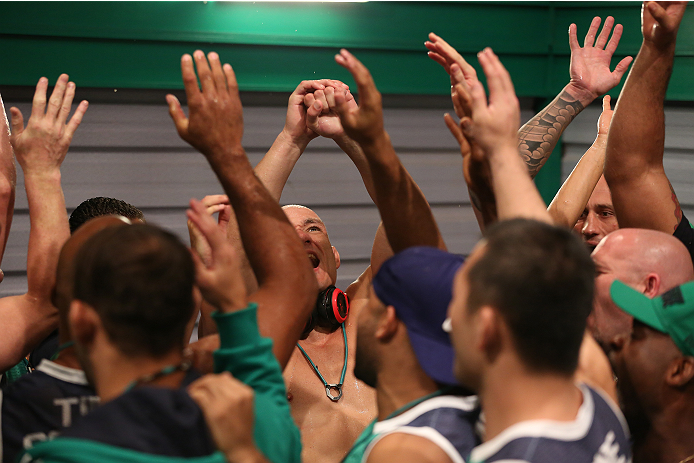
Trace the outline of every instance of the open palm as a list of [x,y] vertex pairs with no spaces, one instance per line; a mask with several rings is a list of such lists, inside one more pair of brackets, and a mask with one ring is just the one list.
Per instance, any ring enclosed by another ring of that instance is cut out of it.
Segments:
[[576,35],[576,25],[572,24],[569,29],[569,40],[571,51],[570,73],[571,83],[578,87],[591,93],[594,98],[607,92],[617,85],[628,68],[632,58],[627,56],[617,64],[614,71],[610,71],[610,64],[612,57],[618,46],[622,33],[623,27],[618,24],[614,29],[612,39],[608,40],[614,21],[613,17],[608,17],[600,34],[596,39],[596,35],[601,21],[599,17],[595,17],[592,22],[584,41],[584,46],[580,48]]

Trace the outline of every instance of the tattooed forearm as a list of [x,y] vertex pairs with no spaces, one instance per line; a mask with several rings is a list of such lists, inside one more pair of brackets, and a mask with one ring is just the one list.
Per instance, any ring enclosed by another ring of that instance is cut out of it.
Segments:
[[681,206],[675,192],[673,187],[672,186],[670,182],[669,185],[671,192],[671,198],[675,206],[675,209],[674,214],[676,219],[676,223],[673,232],[676,230],[680,223],[682,219],[682,213]]
[[578,113],[584,109],[584,105],[568,92],[564,90],[545,108],[519,130],[519,150],[526,163],[531,177],[535,177],[550,155],[563,131]]

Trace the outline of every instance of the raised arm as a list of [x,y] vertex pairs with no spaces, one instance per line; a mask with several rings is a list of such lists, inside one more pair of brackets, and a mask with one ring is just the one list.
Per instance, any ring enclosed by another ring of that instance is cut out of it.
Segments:
[[258,304],[258,322],[261,334],[274,340],[273,350],[282,368],[286,364],[303,329],[305,322],[314,306],[317,293],[317,283],[301,242],[276,200],[256,177],[241,144],[243,132],[243,117],[236,79],[230,64],[222,66],[216,53],[208,54],[209,64],[203,52],[198,50],[193,56],[203,90],[198,87],[192,56],[184,55],[181,62],[182,72],[189,108],[189,119],[185,116],[177,99],[172,95],[166,95],[170,112],[180,137],[204,154],[222,185],[235,212],[244,249],[259,283],[259,289],[247,297]]
[[255,168],[255,173],[275,199],[279,202],[284,186],[296,163],[306,148],[309,142],[319,136],[307,127],[307,109],[304,103],[305,96],[311,92],[324,89],[326,83],[333,82],[328,80],[316,80],[312,81],[302,81],[291,95],[289,99],[286,119],[284,128],[264,157]]
[[[446,249],[429,205],[420,189],[397,157],[383,124],[381,97],[367,68],[344,48],[335,58],[337,63],[348,69],[357,83],[360,102],[359,107],[351,104],[346,93],[340,92],[335,93],[336,106],[345,133],[360,145],[368,162],[373,179],[376,201],[390,246],[395,253],[412,246],[425,245]],[[372,271],[376,272],[378,266],[372,261]]]
[[[598,16],[592,20],[582,48],[577,41],[577,25],[571,24],[569,28],[569,43],[571,51],[570,81],[553,101],[518,130],[518,145],[532,177],[536,175],[549,157],[564,130],[578,113],[599,96],[617,85],[628,68],[632,58],[626,57],[617,64],[614,71],[610,72],[610,61],[619,43],[623,29],[621,25],[615,26],[611,39],[610,34],[615,20],[611,17],[607,17],[602,30],[596,40],[601,20]],[[451,77],[452,86],[465,83],[468,89],[478,81],[474,68],[468,64],[456,50],[442,39],[432,33],[425,44],[429,50],[429,56],[444,67]],[[451,68],[452,64],[457,64],[462,72],[463,79],[457,78]]]
[[64,74],[59,77],[47,105],[46,96],[48,81],[45,77],[39,80],[34,97],[31,116],[25,129],[22,113],[16,108],[11,108],[12,120],[12,131],[11,140],[17,160],[23,170],[31,223],[27,262],[28,291],[25,295],[0,299],[0,317],[4,322],[0,331],[0,336],[3,340],[3,348],[0,370],[16,363],[57,326],[57,311],[51,303],[51,296],[54,285],[58,257],[62,246],[69,236],[69,228],[61,181],[60,167],[64,159],[75,131],[79,125],[88,105],[86,101],[80,103],[71,119],[66,124],[75,91],[75,84],[68,81],[68,76]]
[[[234,247],[227,241],[225,233],[215,223],[201,202],[192,199],[187,215],[211,249],[207,263],[193,253],[196,270],[196,283],[207,300],[219,310],[214,319],[220,326],[220,345],[214,356],[215,372],[227,372],[219,375],[203,377],[191,385],[189,392],[202,408],[216,443],[225,454],[229,462],[254,461],[264,461],[260,449],[271,460],[277,462],[300,461],[300,434],[292,420],[286,397],[286,391],[280,368],[272,353],[273,342],[259,335],[257,321],[257,308],[252,304],[248,304],[239,262]],[[236,403],[231,409],[224,405],[224,401],[211,403],[203,399],[214,395],[214,390]],[[219,383],[219,388],[197,387],[203,385],[212,386]],[[254,457],[247,460],[249,450]],[[255,392],[255,405],[252,398]]]
[[664,171],[663,164],[665,130],[664,111],[664,100],[674,60],[676,36],[687,2],[645,2],[642,9],[642,26],[643,40],[641,48],[620,95],[612,121],[607,147],[605,166],[605,178],[611,190],[614,208],[620,228],[647,228],[672,234],[683,218],[680,205]]
[[307,108],[307,126],[315,133],[322,137],[332,139],[352,161],[362,177],[366,189],[372,200],[376,203],[376,195],[373,177],[369,163],[360,145],[346,134],[340,121],[335,98],[336,93],[341,92],[345,94],[346,103],[353,109],[358,106],[347,86],[338,81],[333,81],[333,84],[327,84],[325,89],[315,91],[306,95],[304,101]]
[[[460,137],[456,137],[461,145],[461,153],[463,157],[463,173],[467,186],[472,208],[481,231],[497,219],[496,205],[488,173],[488,165],[482,156],[471,155],[474,147],[466,141],[462,141]],[[449,75],[451,84],[451,97],[456,114],[460,119],[465,116],[465,109],[461,104],[464,100],[467,104],[467,92],[462,98],[456,93],[459,84],[467,91],[478,82],[476,70],[450,45],[440,37],[433,33],[429,33],[429,41],[425,42],[429,57],[442,66]],[[455,124],[449,114],[446,118],[446,124]]]
[[[487,100],[483,86],[479,81],[471,87],[469,101],[471,117],[462,117],[459,126],[448,123],[449,128],[460,143],[464,138],[471,144],[476,144],[487,157],[491,174],[493,191],[495,195],[499,220],[522,217],[551,222],[550,217],[518,151],[516,132],[520,117],[520,109],[510,76],[495,54],[488,48],[478,54],[479,61],[485,73],[489,89],[489,100]],[[459,96],[461,107],[466,106],[463,95],[467,92],[461,84],[457,84],[456,92]]]
[[603,110],[597,122],[598,129],[596,138],[592,145],[583,155],[550,204],[548,210],[555,224],[572,228],[581,216],[595,187],[603,172],[608,134],[613,112],[610,105],[610,96],[606,95],[603,99]]
[[[10,130],[2,98],[0,97],[0,132],[0,262],[2,261],[13,217],[15,196],[16,178],[16,171],[14,155],[10,141]],[[4,276],[0,269],[0,282]]]
[[570,81],[553,101],[520,129],[518,135],[519,148],[533,179],[549,157],[564,130],[579,113],[594,100],[617,85],[628,68],[633,58],[627,56],[617,64],[614,71],[610,72],[610,63],[619,43],[623,29],[621,24],[616,25],[608,43],[608,41],[614,22],[612,17],[608,16],[596,41],[596,37],[601,20],[598,16],[593,19],[585,38],[583,48],[579,44],[577,38],[577,25],[571,24],[569,28],[569,43],[571,51],[570,74]]
[[[286,182],[298,160],[310,141],[320,135],[331,138],[352,158],[363,177],[369,177],[368,167],[357,144],[345,136],[339,124],[333,123],[337,116],[328,114],[321,115],[322,110],[311,110],[312,104],[306,104],[306,98],[324,90],[329,87],[348,90],[347,85],[335,80],[324,79],[312,81],[302,81],[289,98],[285,126],[267,153],[255,168],[255,173],[274,198],[279,202]],[[236,246],[242,263],[242,272],[247,289],[250,293],[258,289],[257,281],[244,252],[240,237],[236,216],[232,209],[228,223],[227,235],[230,242]],[[216,333],[216,326],[212,321],[210,316],[212,308],[203,300],[201,306],[201,322],[204,334]],[[313,116],[313,125],[309,127],[308,120]],[[311,128],[320,129],[318,133]]]

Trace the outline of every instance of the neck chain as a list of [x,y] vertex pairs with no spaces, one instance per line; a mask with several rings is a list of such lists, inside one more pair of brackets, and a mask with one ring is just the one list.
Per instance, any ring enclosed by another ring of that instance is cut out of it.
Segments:
[[694,454],[680,461],[679,463],[686,463],[692,461],[694,458]]
[[185,359],[176,365],[169,365],[154,373],[142,376],[136,379],[129,384],[126,388],[124,392],[127,392],[133,389],[137,386],[143,384],[149,383],[159,378],[170,375],[178,371],[188,371],[192,365],[190,360]]
[[75,344],[74,341],[69,341],[60,345],[59,345],[55,353],[52,355],[50,360],[52,361],[56,360],[59,356],[61,352],[68,348],[73,346]]
[[[345,328],[344,321],[341,325],[343,334],[345,352],[343,366],[340,378],[339,383],[335,384],[329,384],[327,382],[319,371],[317,367],[306,352],[298,342],[297,345],[300,350],[312,367],[324,385],[327,397],[334,402],[336,402],[341,398],[343,393],[342,389],[345,377],[347,366],[348,352],[348,348]],[[337,395],[331,394],[334,389],[337,393]]]

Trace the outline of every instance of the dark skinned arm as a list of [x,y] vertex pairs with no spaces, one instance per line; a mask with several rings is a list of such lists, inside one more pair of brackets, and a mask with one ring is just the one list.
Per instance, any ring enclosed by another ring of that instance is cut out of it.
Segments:
[[[337,93],[335,97],[337,110],[346,134],[360,145],[369,165],[373,180],[376,203],[380,213],[388,243],[395,253],[413,246],[431,246],[445,249],[445,245],[441,236],[429,205],[420,189],[397,157],[383,124],[381,97],[367,68],[344,48],[336,58],[336,62],[350,71],[358,86],[360,104],[357,108],[349,104],[346,93]],[[372,262],[372,272],[377,272],[379,263]],[[373,245],[378,246],[379,239]]]
[[615,212],[620,228],[644,228],[662,231],[671,234],[681,222],[682,214],[679,202],[664,171],[663,163],[665,131],[664,110],[664,100],[673,65],[677,31],[686,7],[684,2],[663,3],[646,2],[642,10],[642,24],[643,40],[641,48],[620,95],[613,117],[607,144],[605,167],[605,178],[610,188]]
[[241,144],[243,132],[243,117],[236,79],[230,64],[222,65],[216,52],[208,54],[209,64],[203,52],[198,50],[193,54],[202,89],[198,87],[192,56],[184,55],[181,62],[182,72],[189,108],[189,117],[187,119],[174,95],[167,96],[170,112],[180,136],[198,150],[206,157],[227,195],[236,215],[243,247],[259,283],[258,290],[248,295],[248,300],[258,303],[258,322],[261,334],[274,340],[273,350],[282,368],[286,365],[315,302],[317,291],[316,280],[300,240],[275,199],[257,178]]

